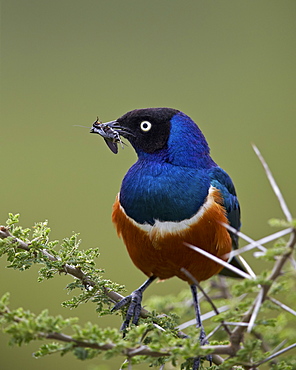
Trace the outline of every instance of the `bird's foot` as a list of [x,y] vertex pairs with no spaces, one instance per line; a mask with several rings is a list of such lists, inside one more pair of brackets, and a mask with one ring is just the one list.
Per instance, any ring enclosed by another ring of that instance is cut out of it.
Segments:
[[116,303],[112,310],[112,312],[117,310],[127,305],[129,305],[125,319],[121,327],[121,331],[125,331],[127,327],[128,327],[131,320],[133,324],[137,325],[140,316],[141,310],[141,305],[143,292],[147,289],[146,288],[158,277],[154,276],[150,276],[142,285],[128,296],[124,298],[120,301]]
[[197,357],[193,359],[193,365],[192,370],[198,370],[200,366],[200,357]]
[[[198,370],[200,368],[201,358],[199,355],[198,357],[194,358],[193,361],[193,365],[192,370]],[[206,360],[210,362],[210,366],[212,366],[212,356],[210,355],[205,356]]]
[[137,325],[140,316],[141,310],[142,295],[142,291],[139,289],[137,289],[128,296],[124,298],[120,301],[112,308],[112,312],[122,308],[123,307],[127,305],[129,305],[124,322],[122,323],[121,328],[122,331],[125,331],[127,327],[128,327],[131,320],[133,324]]
[[[201,327],[199,339],[200,345],[202,345],[209,344],[208,340],[207,340],[205,331],[204,331],[203,327]],[[200,366],[200,362],[201,356],[199,356],[193,359],[193,366],[192,370],[198,370]],[[207,355],[205,358],[206,360],[210,362],[210,367],[212,364],[212,355]]]

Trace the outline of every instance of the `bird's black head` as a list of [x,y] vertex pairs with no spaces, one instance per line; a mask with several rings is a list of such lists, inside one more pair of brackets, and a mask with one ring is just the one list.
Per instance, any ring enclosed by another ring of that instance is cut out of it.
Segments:
[[173,116],[177,114],[180,111],[169,108],[145,108],[143,109],[138,109],[128,112],[116,120],[104,124],[96,121],[91,129],[91,132],[100,134],[105,140],[113,152],[117,154],[117,144],[120,140],[119,135],[129,140],[129,141],[137,152],[140,151],[148,153],[152,153],[165,147],[170,134],[171,123],[170,122]]
[[170,126],[171,128],[170,119],[179,111],[169,108],[148,108],[144,109],[136,109],[125,114],[116,121],[122,129],[121,135],[129,140],[135,149],[148,153],[152,153],[163,148],[166,144],[170,134]]

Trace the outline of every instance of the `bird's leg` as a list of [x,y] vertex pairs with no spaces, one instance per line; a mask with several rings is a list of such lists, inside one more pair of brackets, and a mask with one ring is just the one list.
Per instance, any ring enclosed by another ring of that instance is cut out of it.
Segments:
[[190,286],[191,288],[193,298],[193,302],[196,316],[196,323],[197,321],[196,327],[199,328],[200,328],[200,338],[199,336],[200,343],[201,345],[205,344],[204,340],[206,336],[202,323],[201,318],[201,314],[198,299],[197,290],[196,285],[193,284]]
[[[206,339],[206,335],[201,319],[201,314],[198,300],[197,289],[195,284],[190,285],[190,286],[193,298],[193,302],[195,310],[196,318],[196,323],[197,321],[196,327],[200,329],[200,333],[199,340],[201,345],[208,344],[208,342]],[[193,366],[193,370],[197,370],[199,368],[200,362],[200,358],[199,356],[195,358],[194,359]],[[211,363],[212,363],[212,358],[209,354],[209,356],[207,356],[207,360]]]
[[127,305],[129,305],[125,319],[121,327],[121,330],[124,331],[128,326],[132,318],[132,324],[137,324],[140,316],[141,310],[142,295],[143,293],[146,289],[156,278],[156,276],[151,276],[140,287],[134,291],[128,296],[124,298],[120,301],[116,303],[112,310],[113,311],[115,311]]

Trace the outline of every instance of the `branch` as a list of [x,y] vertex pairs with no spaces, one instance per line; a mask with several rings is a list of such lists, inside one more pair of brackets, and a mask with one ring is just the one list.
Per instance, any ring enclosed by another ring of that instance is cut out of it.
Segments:
[[[103,344],[81,340],[78,340],[70,336],[63,333],[57,332],[51,332],[45,333],[40,331],[36,332],[36,336],[40,339],[45,339],[56,340],[61,342],[72,343],[74,348],[75,347],[89,348],[104,351],[111,350],[116,347],[115,343],[110,342]],[[148,346],[142,345],[138,345],[140,346],[130,348],[126,348],[122,350],[122,355],[130,357],[141,355],[149,356],[154,357],[160,357],[169,356],[172,354],[168,352],[162,352],[151,350]],[[7,305],[0,310],[0,316],[7,317],[10,319],[8,320],[18,324],[25,324],[26,329],[30,331],[30,337],[33,333],[32,328],[28,327],[27,322],[28,318],[20,317],[11,312]]]
[[[87,290],[91,290],[95,286],[95,282],[88,276],[78,267],[73,266],[68,264],[64,264],[62,269],[60,271],[61,273],[65,273],[70,275],[80,280]],[[13,236],[10,232],[8,228],[4,226],[0,226],[0,238],[3,239],[10,237],[12,238],[12,243],[16,244],[18,248],[29,252],[31,248],[30,245],[33,241],[31,243],[27,243],[20,239]],[[118,301],[124,298],[122,295],[116,292],[108,290],[109,289],[104,288],[105,294],[109,297],[112,302]],[[46,249],[42,249],[41,251],[43,255],[51,261],[59,261],[60,259],[49,253]],[[143,309],[143,317],[147,317],[148,311]]]
[[[54,333],[39,333],[40,338],[52,339],[60,341],[69,343],[73,343],[75,347],[90,348],[104,351],[111,350],[117,346],[113,343],[108,343],[101,345],[95,343],[84,341],[77,340],[67,335],[60,333],[52,332]],[[160,357],[169,356],[172,354],[168,352],[160,352],[151,350],[148,346],[143,345],[133,348],[127,348],[122,351],[122,355],[130,357],[141,355],[149,356],[154,357]]]

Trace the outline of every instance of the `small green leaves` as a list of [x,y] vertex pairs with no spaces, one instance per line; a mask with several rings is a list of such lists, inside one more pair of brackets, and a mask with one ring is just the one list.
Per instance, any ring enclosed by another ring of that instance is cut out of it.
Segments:
[[20,214],[15,214],[9,213],[9,217],[6,222],[6,224],[9,228],[10,227],[13,225],[18,223],[19,221]]
[[274,227],[285,228],[291,227],[294,228],[296,227],[296,219],[290,222],[286,220],[273,218],[274,219],[270,219],[269,222],[270,226]]
[[[63,355],[71,353],[81,360],[91,359],[101,354],[106,360],[116,356],[124,356],[127,360],[121,367],[126,368],[138,363],[147,363],[151,366],[161,366],[167,362],[180,369],[191,370],[194,357],[207,355],[212,350],[199,345],[199,332],[195,327],[193,311],[189,290],[187,289],[174,296],[153,297],[145,302],[150,311],[140,319],[140,326],[129,326],[124,339],[120,330],[111,328],[103,329],[91,323],[80,326],[76,318],[65,319],[60,316],[50,316],[46,309],[37,315],[21,308],[9,310],[9,294],[5,294],[0,301],[0,321],[3,331],[10,335],[10,345],[20,345],[37,340],[43,340],[42,346],[33,354],[36,358],[55,353]],[[206,329],[207,333],[218,328],[214,336],[210,338],[212,349],[224,347],[229,349],[232,344],[231,338],[221,324],[224,319],[231,332],[247,323],[246,314],[254,305],[258,296],[265,290],[268,294],[260,304],[260,309],[254,318],[252,331],[242,338],[235,353],[224,353],[232,355],[218,366],[207,367],[208,362],[201,358],[201,369],[218,370],[241,370],[247,367],[252,368],[261,363],[269,362],[269,353],[264,350],[263,343],[273,349],[285,345],[287,340],[291,344],[296,341],[295,329],[295,313],[293,306],[296,299],[294,272],[290,269],[287,274],[282,274],[282,265],[276,273],[264,269],[255,279],[235,280],[223,281],[218,278],[203,284],[210,293],[219,297],[215,299],[215,304],[225,311],[210,319]],[[37,264],[41,265],[38,282],[63,274],[73,275],[73,280],[65,287],[72,297],[61,304],[65,307],[75,309],[81,304],[90,302],[94,303],[94,308],[99,316],[111,314],[110,307],[121,297],[118,293],[124,291],[124,286],[103,278],[104,270],[97,267],[96,263],[99,256],[99,249],[82,249],[79,234],[73,234],[60,242],[56,240],[50,241],[50,229],[47,221],[37,223],[30,229],[18,226],[19,215],[10,214],[6,227],[1,227],[0,256],[7,255],[8,267],[24,271]],[[260,258],[276,263],[287,254],[287,241],[280,239]],[[273,366],[272,370],[290,370],[296,367],[295,361],[286,356],[285,361]],[[209,311],[209,303],[201,300],[202,313]],[[292,223],[274,221],[273,225],[290,227]],[[179,332],[178,325],[185,321],[185,333]],[[279,300],[275,300],[274,295],[279,295]]]

